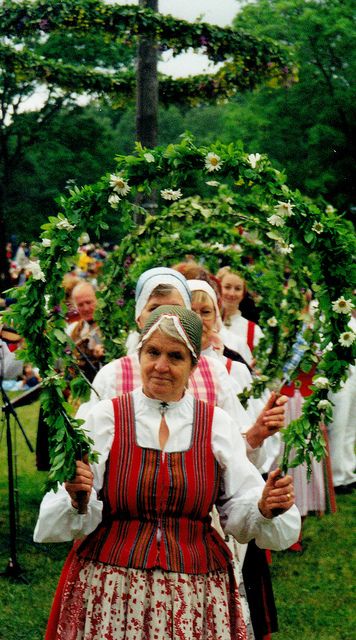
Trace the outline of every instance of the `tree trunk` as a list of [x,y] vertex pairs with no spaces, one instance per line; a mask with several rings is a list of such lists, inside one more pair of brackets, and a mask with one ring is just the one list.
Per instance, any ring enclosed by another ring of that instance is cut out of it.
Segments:
[[[157,41],[153,38],[146,38],[140,37],[138,47],[137,88],[136,111],[136,138],[144,146],[150,148],[156,146],[157,142],[158,99],[157,55]],[[158,0],[139,0],[139,5],[143,7],[158,11]]]

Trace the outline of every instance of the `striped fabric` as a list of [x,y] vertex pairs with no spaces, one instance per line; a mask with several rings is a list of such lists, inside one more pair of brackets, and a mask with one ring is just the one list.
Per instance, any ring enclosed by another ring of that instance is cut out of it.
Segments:
[[[210,366],[209,360],[205,357],[201,356],[196,367],[189,379],[189,389],[196,399],[203,400],[216,407],[219,384],[216,374],[214,372],[214,368]],[[136,355],[134,354],[116,360],[116,394],[121,395],[132,391],[141,385],[141,379],[139,363]]]
[[78,552],[81,557],[116,566],[146,569],[157,567],[170,571],[192,574],[205,574],[214,570],[224,570],[230,565],[231,553],[218,533],[212,528],[209,513],[217,497],[220,483],[220,469],[214,457],[211,447],[211,435],[213,408],[205,403],[196,400],[192,444],[188,451],[169,453],[136,445],[133,400],[130,394],[113,399],[115,418],[115,435],[107,466],[102,496],[104,504],[103,520],[96,530],[83,541]]

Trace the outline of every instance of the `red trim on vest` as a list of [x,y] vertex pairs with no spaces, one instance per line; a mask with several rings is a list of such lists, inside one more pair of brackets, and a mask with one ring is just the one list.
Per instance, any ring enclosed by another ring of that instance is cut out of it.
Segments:
[[112,565],[144,569],[158,567],[171,571],[196,574],[204,574],[213,570],[226,570],[232,556],[223,540],[211,525],[210,511],[217,498],[220,485],[221,471],[214,457],[211,446],[211,433],[214,408],[204,402],[195,400],[195,406],[192,441],[190,448],[184,452],[163,453],[159,450],[139,447],[136,442],[133,400],[130,394],[113,399],[115,422],[115,433],[112,447],[107,463],[104,484],[101,494],[104,503],[103,522],[81,544],[79,552],[80,556]]
[[255,323],[249,320],[248,319],[247,332],[247,344],[251,351],[252,352],[254,348],[254,341],[255,327]]
[[231,358],[227,358],[226,365],[225,364],[228,374],[230,374],[232,366],[232,360]]

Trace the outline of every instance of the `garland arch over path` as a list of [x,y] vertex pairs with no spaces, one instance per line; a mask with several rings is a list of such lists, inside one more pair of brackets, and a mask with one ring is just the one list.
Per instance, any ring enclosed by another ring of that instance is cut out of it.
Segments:
[[[351,284],[354,280],[353,256],[355,252],[355,239],[348,223],[333,210],[322,211],[300,194],[289,189],[282,173],[276,170],[265,155],[245,153],[241,145],[217,143],[209,147],[197,147],[187,134],[179,144],[147,150],[137,144],[134,155],[117,157],[115,172],[104,176],[94,185],[73,189],[68,197],[60,198],[61,212],[43,225],[42,241],[37,247],[39,261],[32,263],[32,275],[24,286],[16,290],[17,302],[9,312],[10,318],[27,342],[26,359],[36,363],[45,379],[44,406],[50,428],[52,469],[49,475],[50,487],[63,480],[73,471],[76,450],[89,451],[90,443],[63,397],[64,380],[55,374],[55,363],[66,342],[64,315],[59,312],[63,303],[63,293],[60,283],[78,249],[78,239],[83,232],[98,234],[107,227],[105,219],[109,210],[115,209],[120,219],[122,234],[119,248],[108,261],[99,296],[98,321],[104,333],[109,359],[122,354],[122,342],[128,328],[133,325],[133,290],[140,272],[152,266],[173,264],[189,253],[203,260],[213,269],[223,262],[241,270],[261,298],[260,309],[265,338],[261,341],[257,355],[261,375],[252,392],[258,393],[262,385],[274,385],[281,380],[283,363],[289,358],[296,333],[301,327],[302,287],[311,286],[318,303],[313,332],[308,330],[309,346],[300,365],[307,370],[315,363],[314,393],[304,404],[303,415],[289,427],[284,435],[287,452],[293,445],[297,451],[294,463],[309,462],[312,455],[320,459],[324,454],[324,443],[319,427],[320,420],[330,421],[332,406],[327,398],[328,389],[336,390],[355,354],[355,334],[347,327],[352,307]],[[284,288],[284,271],[287,265],[292,271],[288,289]],[[138,205],[138,201],[151,201],[150,212]],[[323,335],[321,344],[315,345],[319,334]],[[143,223],[134,223],[138,215],[142,217]],[[70,356],[64,356],[65,364],[70,365]],[[247,256],[253,259],[252,263],[241,258]]]
[[131,47],[136,36],[155,36],[161,51],[170,50],[174,56],[189,49],[205,53],[213,63],[224,63],[217,72],[175,79],[164,75],[160,79],[160,101],[164,104],[187,104],[194,105],[228,99],[239,91],[250,90],[263,81],[287,85],[295,80],[296,72],[292,62],[291,52],[271,40],[258,38],[241,30],[220,27],[202,22],[191,23],[138,6],[107,4],[99,0],[51,0],[23,1],[5,0],[0,7],[0,35],[7,39],[0,43],[0,59],[6,69],[10,69],[15,76],[29,81],[36,79],[72,90],[109,94],[116,104],[121,105],[134,96],[136,81],[135,72],[108,73],[82,65],[66,64],[15,46],[22,38],[31,37],[35,34],[42,38],[61,29],[82,35],[88,34],[93,29],[97,32],[102,32],[104,40],[120,41]]

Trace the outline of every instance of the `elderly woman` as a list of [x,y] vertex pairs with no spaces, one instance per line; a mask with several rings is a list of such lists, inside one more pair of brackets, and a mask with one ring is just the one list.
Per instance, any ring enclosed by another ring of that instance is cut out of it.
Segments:
[[[246,640],[246,631],[239,605],[238,593],[230,567],[230,553],[223,540],[211,526],[209,513],[213,505],[217,505],[225,532],[235,535],[242,543],[254,537],[258,545],[278,549],[287,547],[298,537],[300,522],[298,510],[293,505],[293,486],[289,476],[280,477],[278,470],[271,474],[265,484],[247,458],[241,437],[228,415],[185,392],[189,377],[200,355],[201,322],[196,314],[182,307],[162,306],[151,314],[142,333],[139,347],[142,387],[115,399],[101,402],[94,408],[85,425],[101,454],[99,464],[89,467],[85,462],[77,461],[77,475],[56,493],[50,493],[44,498],[35,532],[35,541],[57,541],[80,538],[66,563],[45,638],[53,640],[99,640],[116,637],[122,640],[162,640],[184,638]],[[89,513],[80,516],[77,512],[77,491],[86,493]],[[274,517],[274,509],[280,509],[282,514]]]

